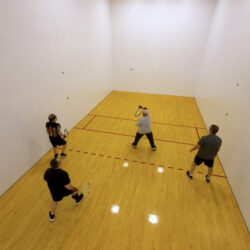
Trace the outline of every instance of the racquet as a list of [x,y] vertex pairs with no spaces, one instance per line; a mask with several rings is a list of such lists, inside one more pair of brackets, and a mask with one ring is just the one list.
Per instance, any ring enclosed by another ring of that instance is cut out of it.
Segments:
[[84,195],[84,199],[90,192],[91,185],[90,184],[90,183],[84,183],[80,185],[78,189],[78,191]]
[[66,138],[69,134],[68,130],[66,129],[64,129],[64,135]]
[[143,107],[140,105],[139,105],[137,110],[135,114],[135,117],[137,117],[141,115],[142,111],[141,111]]

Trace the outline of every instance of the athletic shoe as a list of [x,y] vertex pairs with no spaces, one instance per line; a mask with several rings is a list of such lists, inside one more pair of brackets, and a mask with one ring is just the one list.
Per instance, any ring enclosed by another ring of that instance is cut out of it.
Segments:
[[58,157],[58,153],[54,155],[54,158],[57,158]]
[[78,205],[80,203],[84,196],[83,194],[80,194],[76,200],[76,203],[74,204]]
[[64,158],[68,155],[67,154],[61,153],[60,157],[63,158]]
[[151,149],[154,151],[156,151],[156,146]]
[[189,171],[186,172],[186,173],[189,178],[192,179],[193,177]]
[[208,175],[206,175],[206,182],[209,183],[210,181],[210,177],[209,179]]
[[55,220],[55,215],[52,215],[50,211],[49,212],[49,221],[52,222]]
[[132,143],[132,146],[135,148],[138,146],[133,144],[135,143]]

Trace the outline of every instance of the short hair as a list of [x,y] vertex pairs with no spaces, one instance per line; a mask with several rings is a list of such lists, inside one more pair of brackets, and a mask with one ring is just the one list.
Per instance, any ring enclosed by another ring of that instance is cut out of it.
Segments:
[[148,114],[148,113],[147,109],[144,108],[142,112],[143,116],[147,116]]
[[59,160],[58,162],[56,158],[55,158],[51,160],[50,163],[51,168],[57,168],[59,165]]
[[210,130],[212,134],[216,134],[219,130],[219,127],[218,126],[213,124],[212,126],[211,124]]
[[48,117],[49,122],[52,122],[56,117],[56,115],[52,113],[52,115],[51,113]]

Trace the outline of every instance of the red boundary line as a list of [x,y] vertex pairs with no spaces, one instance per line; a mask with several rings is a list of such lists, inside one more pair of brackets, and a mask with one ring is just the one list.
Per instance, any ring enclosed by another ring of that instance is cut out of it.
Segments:
[[[119,158],[121,157],[107,155],[107,159],[113,159],[117,160],[117,159],[140,164],[147,165],[163,167],[164,168],[165,166],[161,164],[151,163],[150,161],[150,163],[138,160],[134,160],[125,158]],[[91,156],[103,156],[103,157],[106,155],[100,154],[93,153],[83,152],[85,155],[86,153],[89,154]],[[166,166],[167,168],[172,169],[178,170],[181,171],[185,171],[185,169],[181,168],[177,168],[170,166]],[[227,177],[225,176],[218,175],[216,174],[211,175],[213,176],[227,179]],[[82,152],[78,150],[69,149],[69,151],[76,152]],[[195,173],[202,174],[204,173],[200,171],[198,171]]]
[[96,116],[94,115],[87,123],[83,128],[83,129],[87,129],[85,128],[94,120]]
[[[91,129],[77,128],[73,128],[75,129],[87,131],[102,133],[110,134],[115,135],[130,137],[135,137],[132,135],[130,135],[118,133],[111,132],[98,130]],[[154,138],[156,139],[153,140],[158,141],[173,143],[187,145],[195,146],[194,145],[196,144],[189,143],[179,142],[167,140]]]
[[[156,124],[162,125],[173,126],[184,127],[188,128],[192,128],[207,129],[205,128],[197,127],[186,125],[175,124],[167,123],[155,122],[151,121],[151,123]],[[88,115],[97,117],[101,117],[115,119],[123,120],[134,121],[138,121],[135,119],[125,118],[115,117],[102,115],[94,114],[88,114]]]
[[200,141],[200,136],[198,130],[198,128],[195,128],[197,135]]

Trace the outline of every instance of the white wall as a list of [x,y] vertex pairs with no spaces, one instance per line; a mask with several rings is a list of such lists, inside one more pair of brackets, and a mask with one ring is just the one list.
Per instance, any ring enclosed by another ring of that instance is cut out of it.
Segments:
[[[221,128],[220,134],[223,140],[223,143],[220,154],[220,158],[235,196],[249,229],[250,227],[250,174],[249,167],[250,145],[249,147],[250,137],[250,72],[250,0],[221,0],[217,6],[212,25],[203,64],[203,69],[201,73],[200,80],[196,93],[198,104],[207,126],[213,123],[218,124]],[[228,116],[224,115],[228,112]]]
[[194,96],[196,86],[205,46],[209,31],[216,0],[201,1],[199,0],[180,0],[176,1],[170,0],[112,0],[112,20],[113,64],[113,89],[118,90],[154,93],[179,95],[188,96]]
[[[111,60],[111,38],[110,11],[109,0],[8,0],[0,0],[0,115],[1,119],[0,128],[0,154],[1,158],[0,177],[0,194],[13,184],[24,173],[51,147],[45,131],[45,124],[48,114],[52,112],[56,113],[63,126],[70,129],[100,101],[112,89]],[[69,100],[65,99],[69,95]]]

